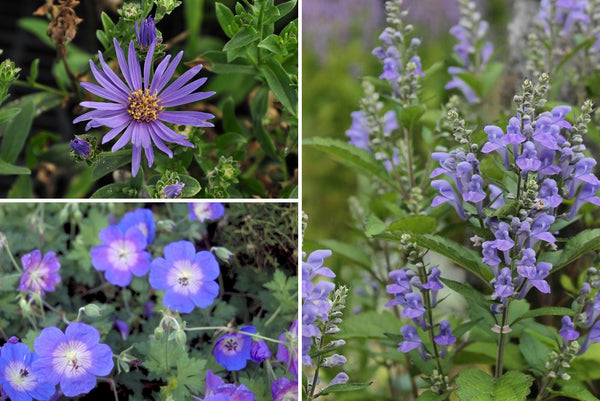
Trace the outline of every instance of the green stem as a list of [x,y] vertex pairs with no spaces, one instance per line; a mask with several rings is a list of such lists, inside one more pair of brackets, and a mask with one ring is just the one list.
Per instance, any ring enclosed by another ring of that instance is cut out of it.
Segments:
[[223,326],[207,326],[205,327],[199,327],[185,328],[184,331],[196,331],[217,330],[221,330],[226,331],[230,333],[237,332],[243,333],[250,336],[255,339],[258,339],[281,344],[287,344],[287,342],[278,340],[268,337],[263,336],[258,334],[241,331],[235,330],[231,328]]
[[63,92],[55,88],[50,87],[36,82],[32,83],[26,81],[18,80],[13,82],[14,85],[31,88],[43,90],[43,91],[56,94],[62,96],[66,96],[71,95],[67,92]]
[[169,363],[168,358],[168,348],[170,329],[170,325],[167,325],[166,329],[165,338],[165,368],[168,376],[169,375],[170,375]]
[[507,324],[509,307],[510,303],[510,299],[509,299],[506,306],[503,311],[500,330],[499,337],[498,346],[498,350],[496,363],[495,374],[494,376],[496,380],[502,375],[503,367],[503,359],[504,355],[506,338],[505,337],[505,327]]
[[13,265],[19,273],[22,273],[21,267],[19,265],[16,261],[13,255],[9,245],[8,243],[8,239],[5,239],[4,244],[5,249]]

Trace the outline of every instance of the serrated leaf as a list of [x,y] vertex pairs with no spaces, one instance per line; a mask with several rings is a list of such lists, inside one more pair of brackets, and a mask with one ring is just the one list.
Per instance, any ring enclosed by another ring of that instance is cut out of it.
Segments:
[[511,371],[500,377],[495,384],[494,379],[481,370],[474,368],[470,368],[461,372],[456,379],[457,387],[455,394],[460,401],[489,401],[493,400],[504,401],[525,401],[527,396],[530,392],[530,387],[534,378],[517,371]]
[[548,355],[551,350],[527,331],[522,333],[519,342],[519,350],[531,368],[535,368],[538,372],[542,372],[548,359]]
[[550,390],[550,393],[554,395],[568,397],[576,400],[583,401],[600,401],[600,399],[593,395],[582,383],[573,381],[567,382],[559,382],[560,387],[561,386],[560,390],[556,391]]
[[292,86],[292,81],[289,75],[280,62],[274,58],[270,58],[264,61],[264,64],[259,66],[259,69],[266,80],[269,87],[274,94],[277,100],[283,104],[291,114],[295,116],[297,114],[298,94],[296,88]]
[[98,162],[97,162],[92,174],[92,180],[98,180],[98,179],[131,162],[131,150],[120,150],[120,151],[108,153],[103,153],[100,157]]
[[419,395],[419,397],[415,400],[418,401],[443,401],[447,399],[449,395],[445,394],[438,394],[430,390],[428,390]]
[[543,253],[540,257],[540,261],[545,261],[553,264],[552,273],[561,268],[562,268],[586,254],[600,249],[600,229],[588,229],[579,233],[567,241],[563,249],[558,251],[548,252]]
[[434,217],[430,216],[423,216],[417,215],[415,216],[408,216],[390,224],[387,228],[388,231],[407,231],[413,233],[423,234],[432,233],[435,229],[437,225],[437,221]]
[[376,160],[373,155],[363,149],[358,148],[340,140],[328,138],[318,138],[303,139],[303,145],[311,146],[337,157],[339,161],[346,165],[355,169],[360,173],[372,178],[376,178],[394,189],[399,189],[397,183],[391,179],[388,173],[382,163]]
[[338,384],[331,386],[325,388],[319,395],[325,395],[333,393],[360,390],[368,387],[373,383],[371,382],[367,383],[350,383]]

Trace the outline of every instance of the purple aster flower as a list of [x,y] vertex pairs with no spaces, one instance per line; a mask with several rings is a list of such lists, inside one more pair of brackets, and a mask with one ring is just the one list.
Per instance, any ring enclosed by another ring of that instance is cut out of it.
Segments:
[[574,324],[569,316],[564,316],[562,319],[562,326],[558,334],[563,338],[564,342],[575,340],[580,336],[579,332],[574,329]]
[[496,277],[494,285],[494,293],[492,296],[493,299],[502,298],[506,298],[510,296],[514,293],[514,286],[512,280],[511,271],[509,267],[505,267],[501,269],[500,274]]
[[225,208],[221,203],[215,202],[195,202],[193,203],[189,203],[189,208],[190,212],[189,216],[190,220],[197,220],[201,222],[205,222],[207,220],[214,220],[219,219],[223,216],[225,212]]
[[[332,255],[331,250],[316,250],[311,253],[308,257],[306,262],[302,261],[302,280],[311,280],[318,275],[329,278],[333,278],[336,277],[335,273],[327,267],[323,266],[324,260]],[[307,254],[303,253],[303,257]]]
[[100,337],[99,332],[93,327],[83,323],[73,322],[68,325],[64,333],[56,327],[44,328],[34,343],[35,352],[41,357],[32,364],[34,374],[44,377],[53,384],[59,383],[64,396],[71,397],[87,393],[96,386],[96,376],[107,376],[113,368],[113,352],[107,344],[98,344]]
[[99,55],[102,71],[90,60],[91,71],[101,86],[81,81],[81,86],[90,92],[112,102],[83,101],[79,104],[84,107],[95,109],[76,118],[73,123],[89,120],[85,130],[95,127],[106,126],[112,129],[102,138],[102,144],[107,142],[124,132],[112,148],[113,152],[119,150],[129,142],[133,144],[132,163],[132,175],[136,176],[140,166],[142,147],[148,160],[148,165],[152,166],[154,159],[153,143],[172,159],[173,153],[162,141],[172,142],[189,147],[195,146],[183,136],[168,128],[163,122],[201,127],[210,127],[214,125],[204,120],[215,118],[212,114],[195,111],[167,111],[166,108],[177,106],[198,101],[212,96],[214,92],[193,92],[205,83],[206,77],[196,80],[186,85],[201,69],[203,65],[198,65],[189,70],[168,86],[167,85],[182,57],[184,52],[179,53],[169,65],[170,55],[164,58],[154,71],[154,76],[150,79],[156,40],[150,46],[144,63],[142,75],[140,63],[136,54],[133,41],[129,43],[128,61],[115,38],[114,44],[120,68],[126,84],[116,75],[104,61],[100,51]]
[[256,333],[257,331],[254,326],[243,326],[238,332],[226,334],[217,340],[214,351],[214,356],[217,362],[229,371],[238,371],[246,367],[247,360],[251,359],[251,346],[252,340],[251,336],[244,333]]
[[582,187],[577,196],[574,202],[569,215],[569,219],[574,218],[577,213],[582,205],[586,203],[591,203],[597,206],[600,206],[600,198],[596,196],[598,189],[600,189],[600,185],[596,185],[585,183]]
[[131,227],[137,227],[146,238],[148,246],[150,245],[154,239],[155,229],[155,224],[153,214],[150,209],[143,208],[139,208],[134,211],[126,213],[118,224],[118,226],[124,233]]
[[119,227],[114,225],[104,228],[99,235],[102,245],[95,246],[91,252],[92,264],[97,271],[105,271],[105,278],[112,284],[123,287],[129,285],[131,281],[132,274],[139,277],[144,275],[149,271],[151,257],[149,253],[145,251],[147,243],[147,237],[136,227],[131,227],[124,233]]
[[262,341],[253,342],[251,345],[250,359],[255,363],[259,363],[271,357],[271,353],[265,341],[261,340]]
[[185,187],[185,183],[181,182],[165,186],[162,191],[161,193],[161,197],[170,199],[179,197],[181,194],[183,187]]
[[212,370],[207,370],[206,375],[205,396],[204,401],[212,400],[215,401],[221,400],[222,401],[255,401],[255,395],[244,385],[235,386],[234,384],[226,383],[219,377],[213,374]]
[[451,184],[446,181],[442,180],[434,180],[431,182],[431,186],[439,191],[440,195],[435,197],[432,202],[431,206],[436,207],[444,203],[448,203],[453,206],[461,218],[464,219],[465,215],[463,207],[461,202],[459,198]]
[[422,303],[422,298],[420,294],[413,292],[406,294],[405,298],[406,300],[406,304],[402,312],[401,316],[413,319],[413,318],[417,318],[423,315],[426,311]]
[[[294,339],[292,342],[295,346],[294,350],[290,350],[286,344],[278,343],[278,347],[276,355],[276,359],[281,362],[286,363],[290,374],[297,378],[298,376],[298,352],[297,348],[298,326],[298,319],[295,319],[291,326],[289,331]],[[281,333],[279,337],[279,341],[284,342],[286,341],[286,337],[285,333]]]
[[151,44],[157,40],[157,37],[154,19],[150,16],[141,22],[141,30],[136,20],[135,25],[135,29],[137,40],[140,45],[145,48],[149,47]]
[[54,251],[47,252],[42,259],[41,251],[37,249],[22,256],[21,260],[24,270],[18,289],[20,291],[26,291],[39,292],[42,297],[46,291],[50,292],[55,291],[57,284],[61,281],[61,277],[57,272],[60,267],[60,263]]
[[191,242],[183,240],[168,244],[164,249],[164,258],[157,258],[152,261],[150,268],[149,283],[153,288],[166,291],[163,297],[163,305],[181,313],[191,313],[195,306],[205,308],[212,304],[219,292],[219,286],[216,280],[220,273],[219,265],[213,254],[207,251],[196,252],[194,246]]
[[72,150],[78,155],[82,157],[88,157],[91,153],[92,152],[91,145],[85,140],[81,138],[76,137],[75,139],[71,140],[70,145]]
[[121,335],[123,340],[125,340],[129,337],[130,331],[128,326],[126,322],[113,318],[113,321],[117,330],[118,330]]
[[271,392],[273,401],[298,401],[298,381],[292,381],[284,377],[278,377],[271,385]]
[[38,359],[37,354],[32,354],[28,346],[22,343],[13,343],[7,342],[2,348],[0,359],[0,383],[2,389],[11,400],[16,401],[30,401],[33,399],[46,400],[54,394],[55,390],[55,383],[49,382],[47,376],[38,372],[32,372],[32,363]]

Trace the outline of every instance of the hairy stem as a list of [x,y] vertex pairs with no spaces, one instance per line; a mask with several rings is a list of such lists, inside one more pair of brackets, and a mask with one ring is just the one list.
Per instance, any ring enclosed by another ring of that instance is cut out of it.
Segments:
[[510,300],[509,300],[506,306],[503,311],[500,330],[498,344],[498,350],[496,362],[495,373],[494,377],[497,379],[502,375],[503,367],[503,360],[505,348],[506,339],[505,334],[505,326],[507,325]]

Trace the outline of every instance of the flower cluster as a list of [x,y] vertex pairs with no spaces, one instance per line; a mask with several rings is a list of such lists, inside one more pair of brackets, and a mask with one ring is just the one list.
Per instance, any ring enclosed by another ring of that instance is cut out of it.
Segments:
[[469,72],[478,74],[485,70],[486,65],[495,51],[491,42],[485,42],[485,38],[488,28],[488,23],[481,19],[481,15],[476,10],[476,5],[474,1],[466,0],[459,0],[459,5],[461,13],[461,17],[458,24],[451,28],[450,32],[458,41],[453,49],[461,64],[461,67],[454,66],[448,68],[448,73],[452,76],[452,80],[446,84],[445,89],[457,89],[461,91],[469,103],[479,103],[480,99],[473,89],[460,76],[461,73]]

